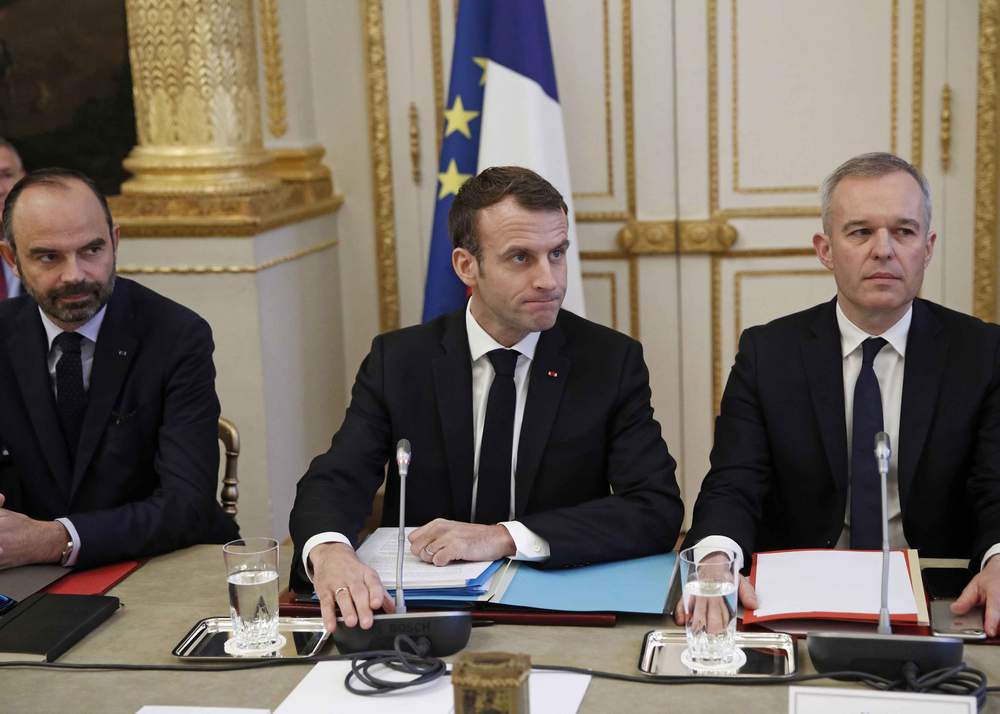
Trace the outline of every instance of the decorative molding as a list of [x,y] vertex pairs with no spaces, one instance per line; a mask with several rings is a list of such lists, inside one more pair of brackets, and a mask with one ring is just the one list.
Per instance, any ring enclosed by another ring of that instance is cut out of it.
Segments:
[[734,272],[733,277],[734,344],[738,344],[739,337],[742,332],[742,281],[746,278],[798,277],[805,276],[824,276],[828,277],[833,274],[827,269],[781,269],[775,270],[752,271],[746,270]]
[[409,145],[411,165],[411,172],[413,183],[419,185],[422,179],[420,162],[421,162],[420,140],[419,117],[418,110],[415,102],[411,101],[408,109],[409,131]]
[[435,161],[440,157],[443,138],[444,122],[443,114],[445,101],[442,50],[441,21],[441,13],[440,0],[428,0],[432,61],[434,107],[436,123],[434,133],[436,150]]
[[608,280],[610,287],[610,295],[612,322],[611,328],[618,330],[617,303],[617,274],[611,271],[603,272],[591,272],[583,271],[581,275],[583,280],[590,279]]
[[727,223],[714,221],[640,221],[630,220],[618,233],[617,239],[624,252],[634,254],[714,253],[728,251],[737,238],[737,230]]
[[262,148],[254,23],[251,0],[126,0],[126,13],[138,144],[122,164],[135,175],[122,185],[122,194],[137,196],[206,196],[259,194],[280,191],[280,183],[269,171],[270,155]]
[[706,16],[708,67],[707,71],[709,168],[709,214],[714,218],[720,209],[719,147],[718,94],[718,50],[717,15],[718,11],[717,0],[706,0]]
[[389,119],[389,104],[383,16],[381,0],[361,0],[363,11],[363,32],[365,45],[369,120],[369,139],[372,165],[377,271],[377,287],[379,298],[380,330],[387,331],[400,327],[400,311],[397,267]]
[[623,44],[623,76],[626,182],[626,209],[629,216],[633,217],[637,216],[636,201],[636,187],[635,150],[633,64],[632,21],[632,7],[631,0],[622,0],[623,26],[622,32]]
[[922,167],[923,155],[923,128],[924,62],[925,8],[925,0],[914,0],[912,67],[911,136],[910,163],[918,168]]
[[899,21],[899,0],[891,0],[891,27],[890,88],[890,153],[897,154],[897,141],[898,129],[897,123],[898,111],[898,89]]
[[629,334],[636,340],[640,339],[639,294],[638,256],[617,251],[580,251],[581,261],[588,260],[622,260],[627,261],[629,294]]
[[777,218],[795,218],[818,217],[822,216],[820,206],[808,206],[792,207],[755,207],[729,208],[716,211],[712,215],[712,220],[722,220],[745,218],[750,219]]
[[997,55],[1000,48],[1000,0],[979,0],[978,76],[977,89],[977,123],[975,153],[975,204],[973,282],[973,315],[991,322],[996,320],[998,152],[997,134],[1000,129],[998,121]]
[[269,149],[273,161],[271,171],[285,182],[304,182],[322,180],[331,181],[331,170],[320,162],[325,154],[325,149],[319,145],[312,145],[308,147]]
[[622,223],[628,220],[628,214],[623,211],[576,211],[574,214],[574,220],[578,223]]
[[268,128],[271,135],[277,138],[285,135],[288,130],[283,60],[283,54],[277,0],[257,0],[260,18],[268,121]]
[[606,198],[614,196],[613,170],[613,136],[611,81],[610,39],[609,0],[602,0],[603,38],[603,67],[604,101],[606,143],[606,190],[590,192],[573,192],[574,198]]
[[947,173],[950,167],[951,151],[951,92],[950,87],[947,83],[942,87],[941,98],[940,123],[940,133],[939,137],[941,158],[940,159],[942,172]]
[[129,275],[203,275],[236,274],[253,274],[321,252],[337,245],[339,240],[332,239],[298,251],[254,265],[226,265],[222,266],[208,265],[147,266],[122,265],[117,267],[117,273]]

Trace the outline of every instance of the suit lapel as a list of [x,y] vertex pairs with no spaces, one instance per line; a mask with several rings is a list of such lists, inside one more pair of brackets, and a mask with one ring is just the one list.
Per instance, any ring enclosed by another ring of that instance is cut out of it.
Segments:
[[49,377],[47,364],[48,344],[36,303],[27,299],[16,318],[16,328],[7,340],[7,348],[12,367],[32,425],[51,473],[64,495],[68,495],[71,478],[71,468],[69,456],[56,411],[52,385]]
[[905,513],[905,504],[933,417],[938,400],[942,376],[947,362],[948,346],[948,336],[942,325],[921,300],[914,300],[911,324],[907,339],[900,419],[897,467],[900,492],[900,501]]
[[131,329],[134,321],[126,284],[119,280],[116,285],[101,327],[95,349],[88,394],[88,405],[83,424],[73,472],[72,493],[75,493],[93,457],[98,444],[107,427],[110,416],[133,358],[138,342]]
[[474,463],[474,448],[472,402],[471,357],[465,325],[465,311],[461,310],[452,314],[447,320],[442,341],[444,354],[432,360],[435,390],[449,473],[453,503],[453,511],[456,520],[469,521],[471,516],[472,487]]
[[515,476],[515,517],[522,517],[525,513],[530,495],[551,430],[557,414],[569,375],[571,364],[570,360],[562,354],[564,335],[557,321],[555,326],[541,334],[531,363],[527,395],[520,433]]
[[834,479],[839,489],[847,489],[847,450],[843,374],[843,362],[839,328],[836,322],[835,299],[820,309],[817,318],[802,341],[802,353],[814,410],[828,462]]

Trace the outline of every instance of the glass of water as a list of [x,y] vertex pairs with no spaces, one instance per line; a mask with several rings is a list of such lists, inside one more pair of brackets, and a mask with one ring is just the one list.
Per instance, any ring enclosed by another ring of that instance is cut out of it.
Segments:
[[735,636],[739,575],[736,565],[736,554],[728,550],[694,546],[680,552],[680,574],[683,587],[683,605],[685,612],[685,630],[688,646],[681,656],[682,662],[695,672],[720,673],[739,669],[745,656],[735,645]]
[[278,632],[278,603],[279,587],[278,566],[279,544],[274,538],[252,537],[232,541],[222,546],[227,575],[230,610],[234,634],[225,644],[226,653],[236,656],[257,656],[269,654],[279,649],[284,643],[284,638]]

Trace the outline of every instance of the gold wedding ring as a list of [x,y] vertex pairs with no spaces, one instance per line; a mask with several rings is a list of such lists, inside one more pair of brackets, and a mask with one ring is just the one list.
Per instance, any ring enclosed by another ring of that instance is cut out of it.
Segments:
[[334,592],[335,598],[339,595],[341,591],[348,591],[349,588],[346,586],[341,586],[337,588],[336,588]]

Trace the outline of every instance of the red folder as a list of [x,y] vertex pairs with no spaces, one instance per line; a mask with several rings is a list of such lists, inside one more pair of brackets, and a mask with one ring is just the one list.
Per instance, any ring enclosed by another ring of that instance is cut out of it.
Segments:
[[61,578],[43,589],[43,592],[58,594],[91,595],[101,595],[105,593],[142,565],[145,561],[134,560],[120,562],[85,570],[75,571]]

